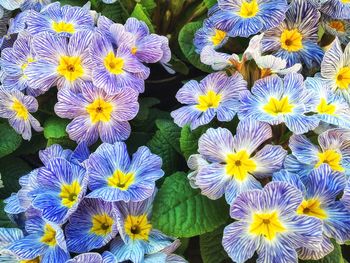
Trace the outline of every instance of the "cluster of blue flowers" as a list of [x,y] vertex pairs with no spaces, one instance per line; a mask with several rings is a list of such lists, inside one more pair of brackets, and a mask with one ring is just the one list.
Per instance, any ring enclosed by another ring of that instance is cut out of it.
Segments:
[[[212,199],[220,199],[223,195],[230,206],[230,215],[235,221],[224,229],[222,245],[234,262],[245,262],[257,252],[257,262],[298,262],[298,258],[305,260],[319,260],[334,250],[331,238],[341,245],[350,240],[350,78],[350,50],[349,37],[350,2],[341,0],[318,1],[308,0],[220,0],[209,11],[209,16],[195,35],[194,44],[202,62],[211,66],[214,71],[199,82],[192,80],[188,82],[177,92],[176,99],[185,106],[172,112],[175,123],[182,127],[188,124],[192,130],[207,124],[217,127],[218,122],[233,122],[234,118],[239,120],[238,126],[230,128],[207,128],[198,141],[198,154],[190,155],[188,165],[192,171],[188,177],[193,188],[199,188],[202,194]],[[248,37],[254,35],[251,39],[248,47],[242,56],[216,51],[227,44],[230,37]],[[320,24],[335,41],[321,47],[318,34]]]

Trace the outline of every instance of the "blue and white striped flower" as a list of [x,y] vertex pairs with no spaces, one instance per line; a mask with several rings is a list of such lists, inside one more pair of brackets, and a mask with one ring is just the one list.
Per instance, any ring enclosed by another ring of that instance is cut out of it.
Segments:
[[296,187],[284,182],[271,182],[265,186],[263,190],[252,190],[240,194],[230,208],[230,214],[233,219],[238,220],[228,225],[224,230],[223,241],[223,247],[234,262],[244,262],[253,256],[256,250],[258,257],[257,262],[261,263],[266,262],[298,262],[298,256],[296,250],[301,247],[311,248],[316,247],[320,244],[322,237],[322,222],[317,218],[296,214],[296,211],[302,202],[302,194]]
[[99,198],[111,202],[117,201],[132,202],[142,201],[151,196],[155,189],[155,181],[162,177],[165,173],[161,170],[162,162],[160,157],[151,153],[147,147],[142,146],[133,154],[132,159],[129,156],[125,143],[121,142],[117,142],[114,144],[102,143],[94,153],[90,155],[87,163],[89,180],[89,188],[92,192],[87,195],[88,198]]
[[210,18],[217,27],[221,29],[227,30],[229,35],[233,37],[238,36],[243,37],[247,37],[275,27],[284,20],[288,5],[286,0],[218,0],[218,6],[217,10],[213,11],[213,14]]
[[25,0],[23,4],[21,6],[21,10],[34,10],[39,12],[40,11],[46,6],[50,4],[53,1],[49,0]]
[[287,60],[287,66],[290,67],[297,63],[305,64],[306,68],[311,68],[320,64],[323,56],[323,50],[317,45],[318,37],[317,33],[318,31],[318,25],[320,14],[318,10],[311,5],[308,1],[300,0],[295,0],[291,3],[286,15],[286,20],[274,28],[265,32],[262,42],[263,51],[284,59]]
[[89,252],[91,253],[86,253],[80,254],[76,256],[72,259],[68,260],[66,263],[103,263],[109,263],[108,261],[104,261],[104,259],[99,253],[93,252]]
[[14,10],[20,8],[21,4],[26,1],[24,0],[0,0],[0,20],[3,16],[5,12],[6,14],[6,10]]
[[30,140],[32,135],[31,128],[38,132],[42,131],[43,129],[40,124],[30,113],[37,111],[38,107],[38,102],[34,97],[25,95],[21,92],[17,90],[7,91],[0,87],[0,117],[8,119],[9,123],[14,129],[18,133],[22,135],[23,139]]
[[341,201],[336,200],[337,196],[343,191],[346,181],[345,177],[339,172],[333,171],[327,164],[323,164],[318,168],[313,170],[304,184],[301,181],[298,175],[290,173],[284,170],[273,175],[273,181],[283,181],[292,184],[303,193],[303,200],[299,207],[296,210],[297,214],[304,215],[317,218],[321,220],[323,224],[323,235],[322,242],[315,248],[302,247],[297,250],[299,258],[303,260],[318,260],[324,257],[331,252],[334,248],[330,238],[334,239],[341,244],[350,239],[350,213]]
[[218,71],[222,70],[230,66],[232,66],[236,64],[236,62],[240,62],[239,56],[236,54],[229,55],[229,54],[221,52],[217,52],[212,46],[207,45],[201,50],[200,57],[201,62],[204,64],[211,66],[213,70]]
[[305,89],[302,75],[294,73],[289,73],[282,79],[276,75],[266,77],[266,78],[256,81],[250,92],[248,91],[240,93],[241,106],[240,106],[238,115],[240,119],[251,118],[274,125],[284,123],[289,129],[291,131],[297,134],[302,134],[314,129],[318,126],[319,122],[318,118],[315,116],[307,116],[306,113],[310,113],[311,109],[309,104],[312,99],[310,95]]
[[350,19],[350,5],[349,1],[345,0],[323,0],[323,3],[320,9],[320,11],[336,19]]
[[330,34],[338,38],[342,44],[347,45],[350,41],[350,20],[338,19],[334,19],[326,15],[322,15],[322,24],[324,29]]
[[174,119],[174,122],[181,127],[190,124],[192,130],[200,126],[210,122],[214,119],[215,115],[219,121],[227,122],[232,120],[238,111],[239,103],[239,93],[247,89],[247,83],[239,73],[237,73],[232,76],[227,76],[225,72],[211,73],[198,83],[197,81],[193,80],[187,82],[177,93],[176,97],[178,101],[186,105],[172,112],[171,115]]
[[197,174],[191,178],[196,186],[201,189],[201,193],[212,199],[217,199],[224,195],[230,205],[240,193],[248,190],[261,188],[261,183],[255,178],[266,178],[281,168],[285,157],[287,153],[281,146],[266,145],[261,149],[256,151],[265,141],[272,137],[271,127],[267,124],[248,119],[239,122],[236,133],[234,137],[230,131],[224,128],[208,129],[200,138],[198,144],[198,151],[202,158],[208,162],[208,166],[204,164],[199,166]]
[[344,190],[343,195],[341,199],[341,200],[347,208],[349,212],[350,210],[350,179],[348,179],[346,186]]
[[6,250],[8,249],[6,248],[14,242],[21,239],[24,236],[22,230],[21,230],[17,228],[0,228],[0,261],[2,262],[17,263],[21,263],[21,261],[19,257],[18,257],[10,251]]

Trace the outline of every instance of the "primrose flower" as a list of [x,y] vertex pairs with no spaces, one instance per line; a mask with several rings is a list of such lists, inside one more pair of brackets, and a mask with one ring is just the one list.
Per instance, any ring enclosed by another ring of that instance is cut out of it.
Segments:
[[51,0],[25,0],[25,1],[21,6],[21,10],[29,10],[31,9],[37,11],[41,11],[43,8],[51,3]]
[[43,218],[52,222],[59,224],[65,223],[69,217],[78,207],[78,205],[85,194],[87,186],[86,170],[82,166],[74,164],[62,158],[54,158],[45,167],[39,168],[37,179],[38,188],[32,193],[35,196],[32,204],[34,208],[40,210]]
[[64,263],[70,258],[69,254],[67,250],[63,232],[59,226],[53,223],[45,221],[45,220],[39,217],[35,217],[27,220],[25,229],[28,235],[20,239],[13,242],[7,249],[15,255],[25,262],[26,260],[34,262],[39,262],[39,258],[41,263],[52,263],[54,258],[54,262],[60,263]]
[[261,185],[255,177],[260,178],[266,178],[281,168],[285,157],[287,153],[281,146],[265,145],[262,149],[255,152],[265,141],[272,137],[271,127],[267,124],[248,119],[240,122],[237,127],[236,135],[232,136],[231,132],[225,128],[209,129],[200,137],[198,144],[198,152],[209,164],[200,166],[197,175],[193,178],[194,182],[201,190],[202,194],[207,196],[212,199],[217,199],[225,194],[226,201],[231,204],[240,193],[252,189],[261,188]]
[[286,20],[284,21],[275,28],[264,32],[264,36],[262,40],[263,52],[267,52],[287,60],[287,66],[290,67],[297,63],[302,63],[308,68],[312,68],[314,64],[320,64],[323,56],[323,50],[317,45],[318,37],[317,33],[318,31],[318,23],[320,16],[319,11],[311,4],[307,1],[301,0],[295,0],[291,3],[286,15]]
[[266,78],[256,81],[250,92],[248,91],[240,93],[241,104],[238,115],[240,119],[249,118],[275,125],[283,123],[293,132],[297,134],[301,134],[314,129],[318,126],[319,122],[316,116],[308,116],[305,114],[311,111],[309,103],[312,99],[305,89],[302,75],[295,73],[289,73],[282,79],[276,75],[266,77]]
[[239,56],[235,54],[230,55],[222,52],[218,52],[212,47],[208,45],[201,50],[200,57],[201,62],[204,64],[211,66],[213,70],[219,71],[233,65],[235,61],[240,61]]
[[237,220],[229,225],[224,229],[223,242],[223,247],[231,258],[236,262],[244,262],[253,256],[256,250],[258,256],[257,262],[298,262],[296,250],[301,247],[312,248],[317,246],[320,242],[322,238],[322,222],[316,218],[297,214],[295,212],[302,202],[302,194],[296,187],[284,182],[271,182],[265,186],[263,190],[252,190],[240,194],[230,208],[230,214],[233,219]]
[[218,8],[211,17],[214,23],[218,28],[227,30],[229,35],[233,37],[238,36],[243,37],[247,37],[272,28],[276,27],[280,22],[284,20],[288,5],[286,0],[276,0],[278,1],[266,0],[218,0]]
[[318,142],[319,146],[312,144],[310,140],[303,135],[291,135],[289,142],[289,147],[293,154],[287,157],[284,166],[288,170],[299,175],[303,181],[307,179],[308,174],[314,169],[317,168],[323,164],[326,164],[330,166],[332,170],[348,174],[349,176],[350,170],[350,146],[342,129],[332,129],[324,132],[318,136]]
[[274,181],[283,181],[292,184],[303,193],[303,200],[299,207],[296,210],[297,214],[304,215],[317,218],[321,220],[323,225],[323,235],[322,242],[315,248],[306,248],[302,247],[297,250],[299,258],[303,260],[318,260],[324,257],[331,252],[334,248],[330,238],[334,238],[337,242],[341,244],[350,239],[350,213],[341,201],[336,200],[337,196],[343,191],[346,181],[345,177],[340,173],[332,170],[328,165],[323,164],[318,168],[313,170],[309,176],[305,184],[302,183],[297,175],[289,173],[285,170],[276,173],[272,176]]
[[323,4],[320,9],[320,11],[336,19],[350,19],[350,2],[346,0],[325,0]]
[[67,38],[45,33],[36,36],[33,40],[33,49],[36,55],[36,61],[32,62],[25,68],[24,73],[28,78],[28,81],[31,87],[38,92],[43,93],[47,91],[50,87],[56,86],[60,89],[65,87],[78,92],[83,82],[91,80],[91,68],[90,59],[88,55],[87,48],[90,45],[93,34],[89,31],[80,31],[72,36],[69,40]]
[[21,263],[21,260],[15,255],[6,249],[6,248],[14,242],[20,239],[24,236],[22,231],[20,229],[16,228],[0,228],[0,261],[3,262],[17,263]]
[[72,259],[68,260],[66,263],[102,263],[107,263],[103,261],[103,257],[99,254],[95,252],[92,252],[88,253],[80,254],[76,256]]
[[350,91],[349,93],[350,85],[350,44],[347,45],[343,53],[342,48],[340,42],[337,37],[332,44],[330,48],[326,53],[321,64],[321,75],[327,82],[332,91],[343,95],[345,99],[349,102],[350,100]]
[[324,15],[323,17],[322,15],[322,24],[326,31],[330,34],[336,37],[338,37],[339,41],[343,44],[346,45],[349,43],[350,39],[350,20],[336,19],[334,19],[328,16]]
[[227,32],[224,31],[219,29],[214,25],[213,21],[209,18],[210,19],[205,19],[203,23],[203,27],[198,30],[195,34],[194,39],[194,43],[196,50],[197,53],[201,53],[202,49],[207,46],[211,47],[215,50],[221,48],[228,41],[228,37]]
[[116,204],[119,212],[118,227],[120,235],[115,238],[112,242],[110,248],[117,262],[121,262],[129,260],[136,263],[143,262],[145,254],[153,254],[159,252],[172,244],[175,240],[152,228],[152,224],[150,222],[150,216],[152,204],[155,194],[154,194],[147,199],[141,202],[128,202],[130,203],[120,202]]
[[118,232],[116,222],[116,215],[113,203],[108,203],[98,199],[85,198],[80,204],[76,212],[69,218],[69,222],[65,229],[66,239],[68,250],[72,252],[79,253],[87,252],[93,249],[99,248],[105,245],[116,236],[117,232]]
[[62,89],[57,93],[58,101],[55,107],[55,112],[59,117],[73,119],[73,121],[66,127],[67,132],[72,140],[79,142],[85,141],[89,145],[93,144],[100,137],[103,142],[113,143],[121,140],[125,140],[129,137],[131,129],[128,121],[135,117],[139,108],[138,101],[138,93],[130,88],[124,88],[111,95],[107,93],[103,90],[94,86],[91,82],[87,82],[80,85],[81,93],[76,93],[69,89]]
[[25,95],[21,92],[17,90],[7,91],[0,87],[0,117],[8,119],[9,123],[14,129],[18,133],[22,135],[23,139],[30,140],[32,134],[31,129],[32,127],[35,131],[39,132],[43,130],[39,122],[29,113],[36,112],[38,108],[38,103],[34,97]]
[[43,32],[46,32],[63,36],[70,36],[80,31],[87,30],[93,30],[94,26],[94,21],[88,10],[84,8],[73,6],[66,5],[61,7],[59,2],[55,2],[48,5],[39,12],[32,10],[26,21],[27,25],[27,30],[33,35]]
[[178,101],[186,105],[172,112],[171,115],[174,119],[174,122],[181,127],[187,124],[190,124],[192,130],[200,126],[209,123],[217,115],[218,120],[227,122],[232,120],[238,111],[239,103],[238,97],[240,92],[247,89],[247,84],[241,75],[237,73],[232,76],[228,76],[223,72],[219,72],[217,73],[210,74],[198,83],[197,81],[193,80],[189,81],[177,92],[176,97]]
[[154,191],[156,180],[162,177],[165,173],[161,170],[162,162],[160,157],[151,153],[147,147],[143,146],[139,148],[133,155],[131,161],[125,143],[121,142],[117,142],[114,144],[102,143],[94,153],[90,155],[87,163],[89,180],[89,188],[92,192],[86,197],[91,198],[99,198],[108,201],[122,201],[127,202],[131,201],[135,202],[142,201],[151,196]]

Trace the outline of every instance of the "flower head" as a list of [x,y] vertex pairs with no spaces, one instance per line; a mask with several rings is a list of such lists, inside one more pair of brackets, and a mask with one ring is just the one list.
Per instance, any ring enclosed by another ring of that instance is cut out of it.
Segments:
[[345,0],[324,0],[322,5],[320,9],[320,11],[336,19],[350,19],[350,5],[349,1]]
[[334,36],[339,38],[340,42],[345,45],[349,44],[350,38],[350,20],[336,19],[334,19],[328,16],[324,15],[323,17],[322,15],[322,24],[326,31],[330,34]]

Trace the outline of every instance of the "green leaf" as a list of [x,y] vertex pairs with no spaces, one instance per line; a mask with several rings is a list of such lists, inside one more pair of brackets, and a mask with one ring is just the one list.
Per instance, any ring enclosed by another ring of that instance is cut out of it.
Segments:
[[155,32],[154,28],[148,13],[147,12],[146,8],[143,7],[142,4],[138,3],[135,6],[133,11],[130,16],[138,19],[145,22],[149,28],[150,32],[153,33]]
[[126,142],[128,149],[129,152],[131,153],[136,152],[137,149],[141,146],[146,145],[148,141],[152,138],[152,134],[148,132],[142,132],[132,131],[130,136]]
[[159,119],[155,121],[157,127],[165,138],[166,138],[170,145],[180,154],[181,154],[180,147],[180,141],[179,143],[180,137],[180,131],[181,133],[180,127],[179,127],[171,120]]
[[204,0],[204,2],[207,8],[209,9],[215,5],[216,3],[217,5],[217,0]]
[[179,59],[173,54],[172,55],[170,62],[169,61],[170,68],[179,73],[184,74],[182,75],[187,75],[189,73],[189,69],[185,63]]
[[17,134],[13,128],[11,127],[6,123],[0,123],[0,158],[5,156],[13,152],[21,145],[22,139],[21,135]]
[[180,31],[178,39],[181,50],[190,63],[197,68],[203,71],[208,73],[212,72],[212,71],[211,67],[202,63],[201,63],[199,54],[196,53],[195,48],[193,41],[196,31],[202,27],[202,22],[200,21],[196,21],[198,22],[192,22],[185,25]]
[[186,173],[178,172],[166,178],[155,199],[153,206],[153,212],[152,223],[154,227],[171,236],[178,237],[191,237],[213,231],[228,220],[228,206],[224,199],[214,201],[201,194],[198,189],[192,189],[188,181]]
[[117,23],[124,23],[128,17],[127,11],[123,9],[123,8],[119,2],[117,1],[116,3],[110,4],[103,4],[101,14],[107,17]]
[[61,0],[59,1],[61,4],[61,6],[65,5],[78,6],[82,6],[84,5],[89,1],[85,0]]
[[200,249],[203,262],[204,263],[220,263],[225,260],[229,258],[222,245],[223,230],[224,230],[225,225],[223,225],[211,232],[207,233],[204,234],[200,236]]
[[0,227],[7,228],[13,228],[17,227],[9,218],[5,212],[4,211],[5,204],[4,204],[3,200],[0,200]]
[[331,240],[334,246],[334,250],[329,254],[323,258],[319,260],[310,260],[302,261],[304,260],[299,260],[300,263],[344,263],[346,262],[343,257],[342,255],[341,246],[334,241],[336,240]]
[[154,0],[141,0],[139,1],[142,6],[149,12],[151,12],[157,5]]
[[139,104],[140,106],[139,111],[137,115],[134,119],[136,121],[143,121],[147,119],[149,117],[150,109],[151,108],[155,105],[159,104],[160,102],[157,98],[149,97],[145,98],[140,98]]
[[180,145],[181,151],[183,154],[186,160],[188,159],[190,155],[197,153],[198,147],[198,141],[201,136],[209,127],[208,125],[202,126],[192,131],[191,130],[189,125],[187,125],[182,128],[181,132],[180,141]]
[[68,136],[66,132],[66,127],[70,121],[68,120],[54,117],[50,117],[44,124],[44,135],[46,139],[51,139],[53,138],[57,139],[61,138],[66,137]]
[[20,155],[37,154],[39,150],[45,149],[47,145],[47,141],[43,135],[42,133],[34,133],[30,141],[23,141],[21,145],[21,146],[12,154],[16,156]]

